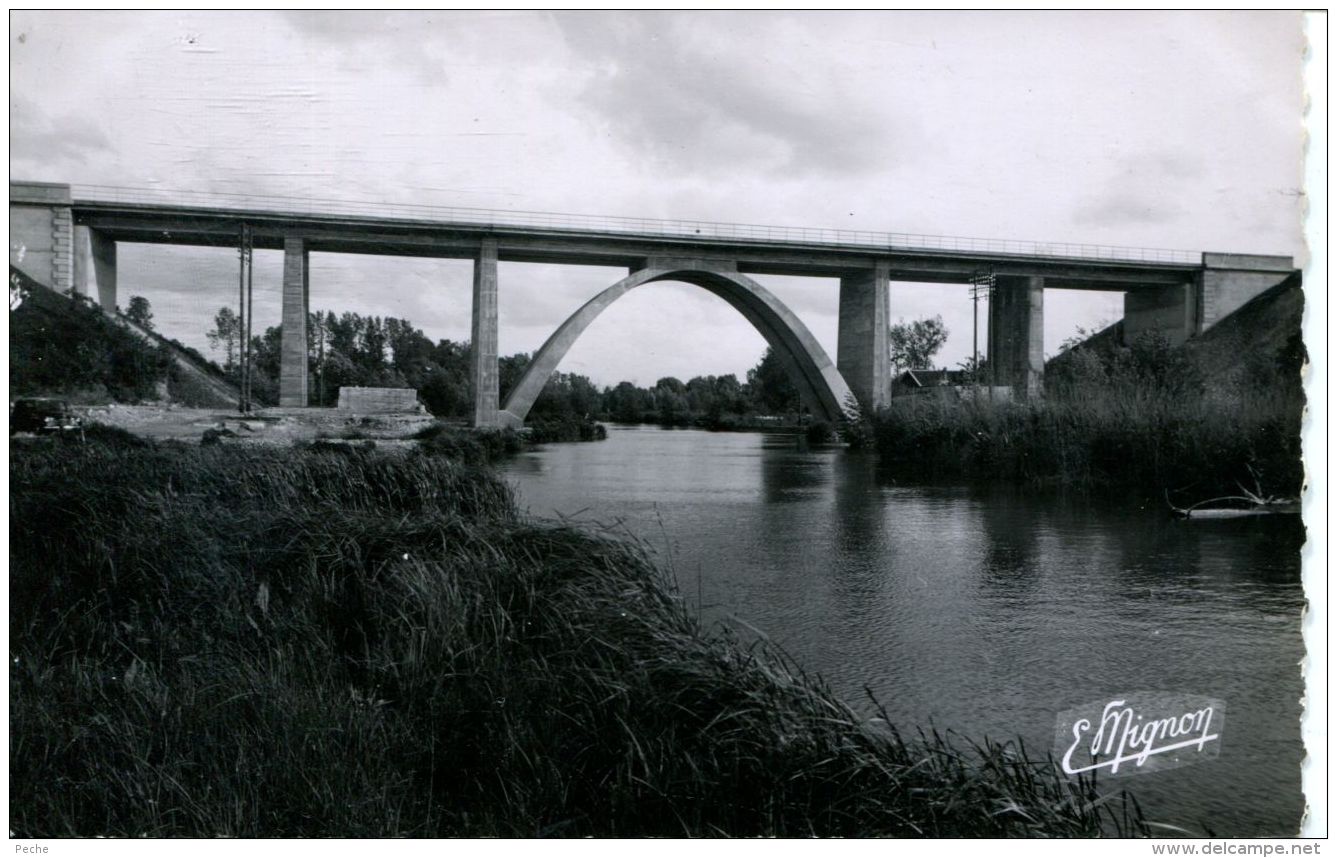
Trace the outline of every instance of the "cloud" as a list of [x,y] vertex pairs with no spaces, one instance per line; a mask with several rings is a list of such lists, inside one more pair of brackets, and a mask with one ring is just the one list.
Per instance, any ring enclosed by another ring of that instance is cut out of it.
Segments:
[[45,116],[34,102],[17,95],[12,95],[10,104],[11,164],[29,162],[48,165],[52,162],[65,161],[82,163],[93,157],[109,153],[112,148],[111,142],[95,121],[76,115]]
[[1190,195],[1189,191],[1201,177],[1203,172],[1200,160],[1183,151],[1168,149],[1161,151],[1148,151],[1126,156],[1116,161],[1114,171],[1104,184],[1104,192],[1081,201],[1073,209],[1072,222],[1085,227],[1105,228],[1118,227],[1162,226],[1181,220],[1187,213],[1177,199]]
[[[746,47],[757,35],[744,38],[720,18],[710,18],[712,26],[704,29],[701,16],[641,13],[634,15],[558,15],[556,20],[572,52],[591,67],[581,100],[625,146],[666,166],[708,174],[735,173],[746,170],[796,176],[855,174],[883,167],[895,138],[852,92],[839,86],[831,87],[819,64],[801,55],[786,61],[782,47],[759,57]],[[750,28],[765,27],[769,19],[753,15],[745,21]]]
[[301,34],[321,41],[342,52],[347,67],[392,63],[405,67],[425,83],[442,84],[448,80],[445,68],[446,53],[436,38],[446,30],[442,13],[433,14],[426,12],[334,11],[292,10],[283,13],[288,23]]
[[1081,205],[1074,211],[1073,220],[1078,225],[1100,228],[1146,225],[1162,225],[1178,220],[1184,212],[1176,205],[1169,202],[1159,193],[1138,194],[1130,193],[1114,193]]

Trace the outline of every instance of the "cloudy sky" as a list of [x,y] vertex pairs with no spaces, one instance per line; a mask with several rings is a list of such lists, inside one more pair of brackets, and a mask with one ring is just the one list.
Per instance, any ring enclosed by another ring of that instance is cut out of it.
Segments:
[[[10,30],[11,178],[96,185],[790,225],[1303,256],[1300,236],[1302,19],[1296,13],[547,13],[13,12]],[[761,338],[724,303],[691,286],[658,283],[629,294],[591,327],[561,365],[603,383],[747,371],[765,347]],[[468,262],[314,255],[311,307],[407,317],[434,338],[468,339],[470,282]],[[235,252],[124,244],[119,248],[121,303],[134,293],[149,297],[163,332],[200,347],[213,310],[235,299]],[[626,273],[615,269],[501,265],[501,351],[533,351],[582,302]],[[953,365],[971,350],[971,309],[965,286],[892,284],[892,319],[942,315],[952,335],[939,361]],[[761,277],[801,317],[831,354],[835,352],[837,292],[834,280]],[[1046,352],[1076,330],[1118,318],[1121,295],[1049,291],[1047,295]],[[256,326],[279,323],[280,258],[270,251],[256,254]]]

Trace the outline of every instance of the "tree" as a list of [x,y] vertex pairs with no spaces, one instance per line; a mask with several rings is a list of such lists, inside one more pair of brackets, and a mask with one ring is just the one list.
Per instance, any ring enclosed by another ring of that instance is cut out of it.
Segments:
[[406,319],[386,318],[384,324],[385,331],[391,356],[391,365],[411,381],[431,363],[434,346],[422,331],[416,328]]
[[933,357],[946,341],[948,333],[940,315],[929,319],[922,319],[909,323],[899,323],[891,326],[889,330],[890,356],[892,364],[901,369],[931,369]]
[[386,353],[388,342],[385,327],[380,317],[369,317],[360,320],[361,336],[359,362],[369,373],[378,373],[386,367]]
[[671,423],[675,421],[678,415],[688,410],[688,403],[685,384],[675,377],[665,377],[659,379],[653,389],[654,399],[662,422]]
[[1108,329],[1114,323],[1108,320],[1104,320],[1089,328],[1078,326],[1073,334],[1062,341],[1058,348],[1058,353],[1062,354],[1069,351]]
[[[530,364],[530,355],[526,353],[519,353],[511,356],[502,356],[498,358],[499,392],[500,399],[503,404],[519,384]],[[472,388],[472,369],[470,365],[466,373]]]
[[745,393],[735,374],[715,377],[715,393],[722,411],[740,414],[745,413],[747,406]]
[[253,365],[251,375],[252,395],[256,402],[263,405],[276,405],[278,401],[278,388],[281,371],[281,351],[282,337],[281,326],[266,327],[263,334],[253,336],[251,358]]
[[974,356],[969,356],[957,364],[958,368],[965,376],[967,383],[973,384],[981,382],[987,378],[988,361]]
[[641,421],[645,413],[653,410],[653,398],[648,390],[638,387],[628,381],[622,381],[615,388],[606,388],[603,395],[604,407],[611,418],[620,422],[636,423]]
[[756,408],[762,412],[773,415],[795,412],[799,410],[799,398],[798,391],[791,380],[788,369],[778,353],[769,347],[756,367],[748,371],[747,385]]
[[214,318],[214,329],[206,334],[212,348],[216,350],[223,349],[225,356],[224,370],[231,370],[235,365],[242,333],[239,316],[228,307],[224,306],[220,308]]
[[686,393],[686,388],[682,381],[675,377],[661,377],[656,383],[655,388],[657,391],[661,390],[678,395],[682,395]]
[[135,295],[131,297],[125,314],[127,319],[144,329],[150,331],[154,329],[152,321],[153,315],[149,301],[143,297]]

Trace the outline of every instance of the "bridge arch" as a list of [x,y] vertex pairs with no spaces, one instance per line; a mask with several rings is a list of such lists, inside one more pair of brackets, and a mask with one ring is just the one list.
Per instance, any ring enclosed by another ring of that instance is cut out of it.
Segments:
[[569,317],[545,342],[506,401],[500,414],[501,424],[519,427],[563,357],[583,332],[608,306],[631,290],[651,282],[674,280],[698,286],[726,301],[752,324],[779,356],[810,412],[820,419],[834,423],[856,415],[853,395],[832,361],[798,317],[756,281],[737,272],[684,268],[647,268],[633,273],[596,295]]

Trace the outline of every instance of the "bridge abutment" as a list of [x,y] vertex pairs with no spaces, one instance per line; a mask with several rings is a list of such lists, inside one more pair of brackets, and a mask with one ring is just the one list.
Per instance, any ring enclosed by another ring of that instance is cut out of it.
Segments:
[[1201,276],[1202,284],[1198,333],[1202,333],[1258,295],[1288,278],[1295,271],[1293,258],[1288,256],[1273,256],[1215,253],[1203,253],[1204,266]]
[[889,265],[880,261],[873,269],[845,275],[840,278],[837,368],[865,413],[875,413],[887,406],[891,377],[888,335],[889,311]]
[[1191,283],[1133,290],[1125,292],[1123,337],[1125,345],[1131,345],[1139,336],[1150,333],[1162,335],[1171,345],[1178,345],[1205,331],[1258,295],[1295,273],[1292,257],[1217,253],[1204,253],[1202,266]]
[[1044,281],[1042,277],[998,275],[989,307],[987,351],[993,385],[1011,386],[1017,398],[1038,398],[1043,392],[1044,357],[1043,350],[1043,311]]
[[499,411],[499,372],[498,359],[499,337],[498,309],[497,244],[495,239],[484,239],[474,262],[470,364],[470,376],[474,400],[473,426],[482,427],[498,426],[501,422]]
[[279,401],[280,407],[307,407],[309,403],[308,394],[308,360],[307,323],[309,312],[309,253],[304,240],[299,238],[285,238],[284,245]]
[[74,245],[71,189],[69,185],[33,182],[10,182],[9,262],[37,281],[63,293],[74,288],[73,271]]

